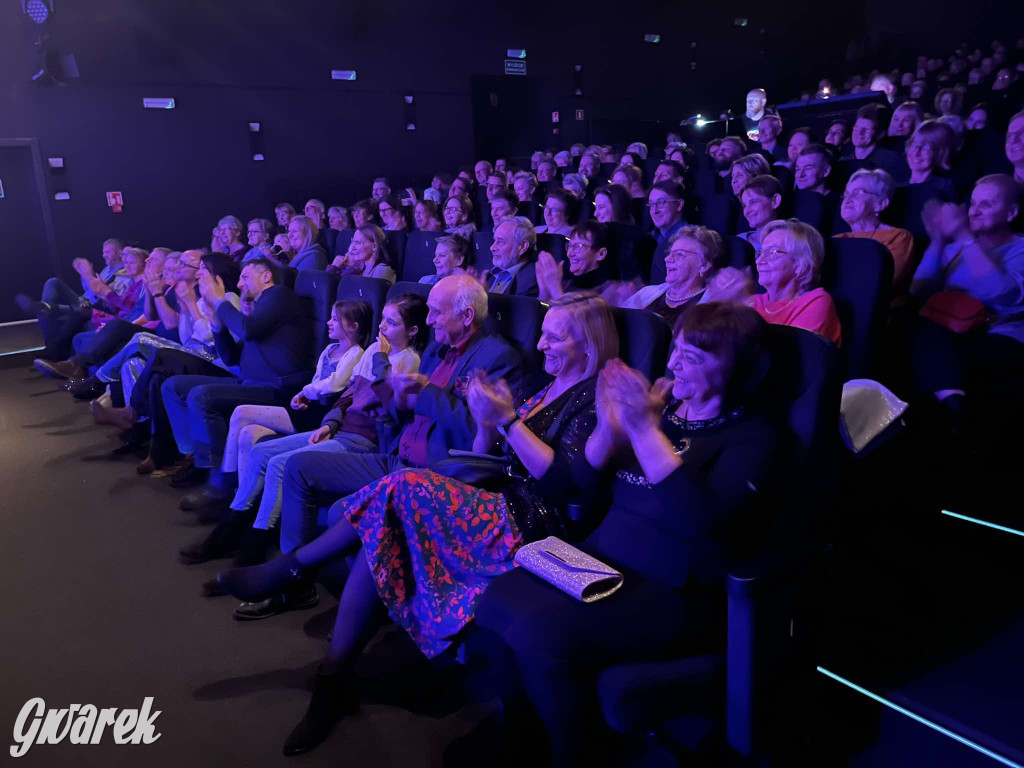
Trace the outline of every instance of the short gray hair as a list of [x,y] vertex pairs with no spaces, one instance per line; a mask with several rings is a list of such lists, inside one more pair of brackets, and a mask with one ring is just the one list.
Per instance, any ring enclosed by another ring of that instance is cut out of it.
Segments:
[[224,227],[232,228],[241,233],[243,229],[242,221],[237,217],[232,215],[228,215],[221,218],[218,222],[218,226],[223,228]]
[[527,242],[532,250],[536,245],[536,230],[531,220],[524,216],[516,216],[506,220],[514,225],[513,234],[512,232],[514,246],[517,251],[523,242]]
[[513,179],[513,183],[517,181],[528,181],[533,188],[535,188],[539,185],[536,177],[532,172],[526,171],[521,171],[514,174]]
[[824,257],[824,241],[820,233],[812,226],[794,218],[786,220],[775,220],[766,225],[761,236],[762,244],[769,233],[779,230],[785,230],[786,246],[790,256],[797,264],[805,266],[805,272],[801,284],[801,291],[805,291],[817,286],[820,281],[820,272]]
[[[577,197],[581,198],[585,196],[589,181],[585,176],[579,173],[571,173],[565,175],[562,181],[565,188],[574,193]],[[578,188],[579,192],[575,192],[572,187]]]
[[862,169],[857,171],[852,175],[847,183],[848,185],[856,180],[863,180],[866,184],[868,191],[878,198],[891,201],[895,186],[894,178],[887,171],[880,169]]
[[473,328],[480,328],[488,315],[488,299],[487,292],[479,281],[468,275],[450,275],[437,282],[436,286],[448,281],[454,281],[452,299],[453,309],[456,313],[472,308],[474,312]]

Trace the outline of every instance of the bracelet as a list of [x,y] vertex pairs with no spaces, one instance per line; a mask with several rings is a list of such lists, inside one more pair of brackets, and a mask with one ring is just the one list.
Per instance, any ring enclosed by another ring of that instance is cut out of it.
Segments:
[[501,436],[507,440],[509,436],[509,432],[511,429],[520,419],[517,414],[511,421],[504,425],[500,424],[495,425],[496,429]]

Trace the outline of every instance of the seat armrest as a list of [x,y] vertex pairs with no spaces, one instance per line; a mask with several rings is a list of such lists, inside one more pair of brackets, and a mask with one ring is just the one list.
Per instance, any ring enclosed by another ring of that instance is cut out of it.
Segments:
[[312,370],[308,370],[287,375],[279,378],[275,380],[274,386],[284,391],[295,393],[312,380],[316,372]]

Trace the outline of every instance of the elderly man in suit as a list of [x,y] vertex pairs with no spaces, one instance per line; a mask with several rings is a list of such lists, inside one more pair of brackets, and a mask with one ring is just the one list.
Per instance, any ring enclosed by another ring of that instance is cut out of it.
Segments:
[[492,254],[492,269],[485,274],[487,291],[496,293],[537,297],[539,293],[535,269],[536,232],[531,220],[522,216],[516,216],[501,223],[494,231],[494,239],[490,249]]

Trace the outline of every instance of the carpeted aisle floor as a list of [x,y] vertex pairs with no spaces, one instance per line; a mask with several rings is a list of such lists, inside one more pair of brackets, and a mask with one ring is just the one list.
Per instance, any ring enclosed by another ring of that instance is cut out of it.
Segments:
[[[17,715],[29,698],[42,697],[49,709],[89,703],[98,707],[141,708],[144,697],[154,696],[159,739],[150,746],[116,746],[109,735],[98,746],[36,745],[17,763],[26,766],[249,766],[258,764],[356,766],[440,766],[443,746],[468,730],[481,715],[478,707],[418,713],[386,704],[365,704],[360,714],[340,724],[327,744],[305,756],[289,760],[279,753],[285,736],[305,711],[310,680],[323,650],[333,601],[325,592],[321,607],[248,624],[232,620],[232,598],[203,599],[199,585],[216,574],[229,560],[188,567],[177,563],[177,549],[207,531],[176,506],[180,495],[163,480],[138,478],[133,459],[110,460],[109,452],[119,444],[114,429],[94,426],[87,407],[28,369],[28,357],[5,358],[0,369],[0,511],[0,659],[0,733],[11,739]],[[412,692],[428,703],[439,697],[435,689]],[[390,666],[389,656],[378,654],[377,666]],[[9,741],[0,753],[7,762]]]

